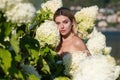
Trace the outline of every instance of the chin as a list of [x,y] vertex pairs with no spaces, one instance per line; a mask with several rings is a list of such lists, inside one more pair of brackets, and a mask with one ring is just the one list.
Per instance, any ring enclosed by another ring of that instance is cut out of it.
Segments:
[[62,36],[66,36],[66,34],[65,33],[61,33]]

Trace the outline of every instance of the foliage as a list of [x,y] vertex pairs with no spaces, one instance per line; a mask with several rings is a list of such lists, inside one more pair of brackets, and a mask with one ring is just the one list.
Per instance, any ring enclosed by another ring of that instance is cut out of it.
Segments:
[[13,79],[18,80],[53,80],[54,78],[58,78],[56,79],[59,80],[59,76],[61,76],[60,78],[63,76],[62,80],[63,79],[67,80],[69,78],[65,77],[65,76],[63,72],[64,67],[61,60],[61,56],[60,58],[53,49],[48,46],[46,46],[42,48],[40,48],[39,42],[34,38],[35,36],[36,28],[41,24],[47,19],[49,18],[50,12],[46,12],[40,9],[41,13],[37,13],[35,17],[32,22],[28,24],[24,24],[24,23],[19,26],[15,23],[13,23],[9,21],[7,21],[7,17],[4,16],[4,12],[0,11],[0,79],[4,79],[11,80]]
[[[44,20],[48,20],[52,19],[50,17],[52,13],[51,12],[48,8],[47,11],[42,10],[44,9],[39,9],[35,16],[30,23],[22,23],[19,25],[16,23],[11,22],[10,20],[8,21],[4,11],[0,10],[0,80],[2,79],[11,80],[69,80],[69,76],[66,76],[64,73],[64,66],[61,57],[57,55],[55,51],[51,46],[47,45],[41,48],[39,42],[35,38],[37,28],[43,23],[46,21]],[[29,0],[25,0],[28,1],[29,3]],[[42,0],[45,1],[47,0]],[[22,3],[21,1],[20,3]],[[13,5],[12,7],[14,7]],[[20,9],[21,11],[21,8]]]

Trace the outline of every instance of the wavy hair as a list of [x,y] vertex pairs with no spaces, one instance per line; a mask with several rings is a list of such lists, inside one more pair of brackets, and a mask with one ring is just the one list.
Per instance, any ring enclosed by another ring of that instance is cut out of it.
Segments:
[[58,9],[57,10],[55,13],[53,18],[55,22],[55,18],[58,16],[62,15],[68,17],[73,24],[72,29],[73,33],[77,34],[77,25],[76,20],[74,16],[74,15],[70,9],[63,7],[62,7]]

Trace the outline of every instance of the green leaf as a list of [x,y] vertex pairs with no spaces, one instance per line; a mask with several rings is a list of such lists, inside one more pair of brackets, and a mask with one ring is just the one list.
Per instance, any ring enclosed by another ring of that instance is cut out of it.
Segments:
[[49,51],[49,54],[48,52],[46,56],[47,60],[46,61],[48,62],[50,67],[54,69],[56,68],[56,65],[54,57]]
[[10,73],[9,72],[9,68],[11,67],[12,58],[10,52],[7,50],[0,48],[0,66],[3,70],[5,73],[6,74]]
[[21,71],[19,70],[18,69],[16,74],[15,72],[14,75],[18,80],[24,80],[24,78]]
[[31,42],[25,45],[26,48],[29,53],[30,57],[34,60],[34,63],[38,63],[37,62],[39,58],[38,55],[39,57],[39,48],[35,46],[36,43],[31,44],[32,40],[31,41]]
[[0,10],[0,20],[2,17],[2,12]]
[[[40,46],[39,48],[39,42],[35,39],[28,36],[26,36],[21,39],[20,40],[20,49],[21,47],[23,54],[24,52],[24,57],[26,57],[26,56],[30,58],[28,59],[32,59],[33,64],[32,62],[33,66],[35,63],[36,65],[39,58],[39,50]],[[30,62],[32,61],[30,60],[29,60]],[[25,56],[25,54],[26,54],[26,55]]]
[[43,58],[43,66],[41,70],[42,71],[46,74],[51,74],[49,65],[47,63]]
[[12,30],[12,24],[9,22],[8,22],[4,23],[5,32],[4,30],[5,36],[9,36]]
[[32,74],[29,74],[28,76],[28,80],[41,80],[39,78]]
[[50,50],[51,49],[47,46],[46,46],[40,49],[40,55],[42,56],[46,56],[47,54]]
[[37,65],[37,62],[39,58],[38,55],[39,57],[38,53],[39,52],[33,49],[30,49],[31,56],[34,60],[34,61]]
[[24,35],[24,31],[23,30],[19,30],[17,33],[18,38],[19,36],[23,36]]
[[50,20],[50,15],[52,14],[51,10],[46,9],[48,10],[46,10],[40,9],[37,14],[34,20],[33,21],[37,22],[37,25],[39,25],[45,21],[46,20]]
[[10,42],[14,51],[16,52],[14,53],[18,53],[20,51],[19,44],[19,40],[17,40],[17,37],[14,33],[11,38]]
[[55,80],[71,80],[67,77],[61,76],[54,79]]
[[51,54],[54,56],[58,55],[57,54],[56,52],[51,49],[50,50]]
[[4,45],[0,43],[0,47],[5,48],[5,46]]
[[23,59],[22,58],[21,55],[16,55],[15,58],[16,61],[19,62]]
[[57,65],[56,67],[56,71],[55,74],[54,72],[55,76],[60,76],[62,74],[63,76],[64,72],[63,69],[64,71],[64,66],[62,62],[61,63],[61,60],[59,64],[55,64]]

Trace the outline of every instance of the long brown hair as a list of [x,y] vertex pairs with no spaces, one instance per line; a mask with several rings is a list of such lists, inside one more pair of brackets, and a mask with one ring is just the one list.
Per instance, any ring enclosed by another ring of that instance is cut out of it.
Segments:
[[53,18],[55,22],[55,18],[58,16],[62,15],[68,17],[73,24],[72,29],[73,33],[77,34],[77,25],[74,15],[70,9],[63,7],[62,7],[58,9],[57,10],[55,13]]

